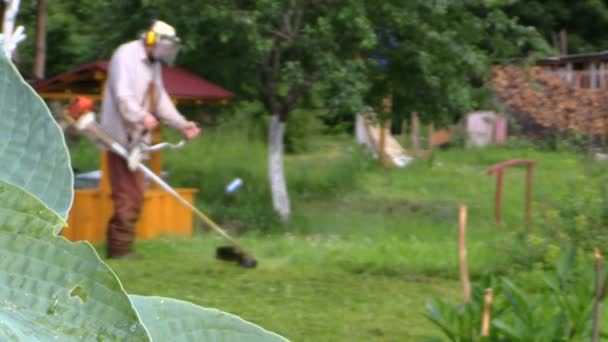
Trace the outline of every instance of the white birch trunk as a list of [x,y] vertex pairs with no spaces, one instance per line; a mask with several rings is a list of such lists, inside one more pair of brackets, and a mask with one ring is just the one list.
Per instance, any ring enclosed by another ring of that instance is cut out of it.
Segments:
[[284,222],[288,221],[290,216],[290,204],[287,189],[284,170],[284,147],[283,143],[286,126],[286,122],[281,122],[278,115],[272,115],[269,132],[269,151],[268,168],[271,191],[272,196],[273,206]]
[[15,22],[18,11],[20,0],[4,0],[5,4],[5,9],[4,18],[2,18],[2,26],[3,46],[9,57],[12,57],[15,49],[18,44],[25,39],[24,29],[23,26],[19,26],[15,29]]

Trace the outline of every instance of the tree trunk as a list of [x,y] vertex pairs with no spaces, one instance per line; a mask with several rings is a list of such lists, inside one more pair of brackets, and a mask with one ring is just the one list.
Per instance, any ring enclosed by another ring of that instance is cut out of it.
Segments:
[[273,206],[284,222],[288,222],[290,215],[290,204],[287,189],[284,170],[284,147],[283,143],[286,126],[286,123],[281,121],[278,114],[272,115],[269,132],[269,149],[268,170],[272,196]]
[[[16,50],[16,46],[23,37],[19,37],[18,31],[14,30],[15,22],[18,11],[20,0],[4,0],[5,3],[3,8],[2,27],[2,32],[4,36],[4,47],[8,53],[10,57],[13,57],[14,51]],[[21,28],[21,34],[23,29]]]
[[35,59],[33,73],[34,77],[38,80],[44,79],[45,75],[46,49],[46,15],[47,11],[46,0],[38,0],[37,14],[36,33],[36,44]]

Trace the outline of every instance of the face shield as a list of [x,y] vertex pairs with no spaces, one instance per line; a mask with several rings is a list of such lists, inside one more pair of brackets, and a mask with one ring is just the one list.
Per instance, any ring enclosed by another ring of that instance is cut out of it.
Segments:
[[152,51],[152,59],[161,63],[166,66],[172,66],[179,51],[181,44],[179,38],[172,36],[174,37],[161,36],[155,44]]

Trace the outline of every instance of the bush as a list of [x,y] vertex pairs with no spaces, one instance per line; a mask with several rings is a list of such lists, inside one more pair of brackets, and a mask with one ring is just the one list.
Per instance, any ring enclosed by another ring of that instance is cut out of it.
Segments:
[[[588,267],[582,265],[588,260],[577,260],[575,249],[571,248],[563,255],[549,272],[534,273],[538,282],[544,283],[540,292],[527,292],[505,276],[498,281],[488,276],[484,282],[473,286],[471,303],[455,305],[433,299],[427,306],[427,318],[440,329],[445,336],[452,341],[568,341],[589,340],[591,336],[592,311],[594,299],[593,276]],[[493,288],[494,300],[492,306],[490,337],[479,337],[484,302],[482,290],[486,288]]]
[[345,143],[336,150],[330,151],[325,151],[321,154],[293,158],[289,161],[287,171],[288,186],[291,193],[301,197],[319,196],[323,197],[332,196],[338,193],[351,190],[357,186],[357,180],[362,173],[375,165],[375,161],[363,153],[365,152],[353,143]]
[[91,140],[84,137],[72,141],[68,141],[68,146],[70,151],[72,166],[76,174],[78,173],[91,171],[99,169],[100,155],[99,150]]
[[[170,180],[173,185],[199,188],[199,192],[197,196],[204,211],[209,211],[210,215],[220,223],[224,221],[240,221],[246,228],[263,231],[273,231],[282,225],[273,208],[267,172],[267,147],[265,143],[250,126],[245,124],[250,119],[244,114],[236,114],[232,119],[216,130],[206,132],[201,138],[191,142],[183,149],[179,151],[165,153],[166,167],[170,172]],[[285,165],[288,188],[293,205],[297,207],[297,201],[312,196],[330,196],[338,192],[354,187],[359,173],[369,165],[369,161],[350,139],[329,150],[324,146],[322,137],[309,137],[310,149],[315,149],[314,154],[286,156]],[[225,187],[236,178],[241,178],[244,185],[232,195],[225,194]]]
[[317,116],[317,111],[312,110],[296,109],[288,115],[285,139],[285,151],[288,153],[299,153],[309,151],[311,148],[311,141],[320,134],[323,126],[320,120]]
[[[266,231],[279,225],[279,221],[272,207],[266,171],[267,154],[265,145],[258,139],[249,139],[248,135],[233,127],[222,128],[206,133],[199,139],[192,141],[183,150],[165,153],[166,167],[170,172],[172,185],[199,188],[197,196],[199,206],[220,224],[224,221],[231,220],[240,220],[246,227]],[[236,178],[243,179],[243,186],[235,193],[228,196],[225,192],[225,187]]]

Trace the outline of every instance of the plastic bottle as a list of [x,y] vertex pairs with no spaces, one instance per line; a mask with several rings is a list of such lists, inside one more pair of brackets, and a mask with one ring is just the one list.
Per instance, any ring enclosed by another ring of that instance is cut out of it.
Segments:
[[242,179],[238,178],[237,178],[227,185],[225,190],[227,194],[231,194],[235,192],[241,187],[243,183]]

